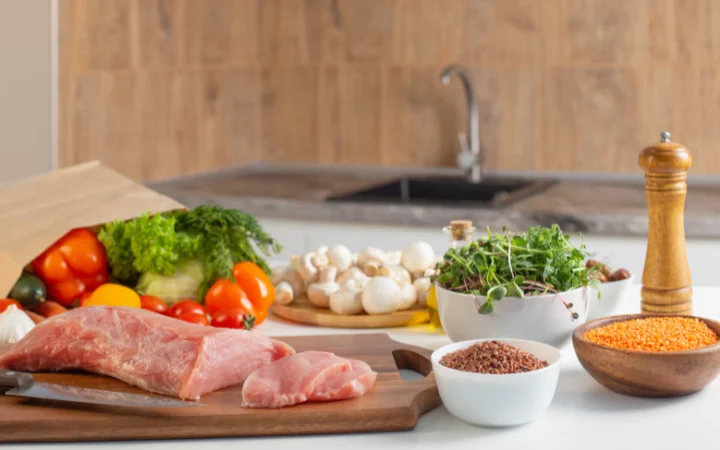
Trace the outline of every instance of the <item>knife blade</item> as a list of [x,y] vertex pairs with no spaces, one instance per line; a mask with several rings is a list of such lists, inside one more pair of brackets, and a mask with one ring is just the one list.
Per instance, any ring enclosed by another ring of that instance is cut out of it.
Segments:
[[17,371],[0,370],[0,387],[8,387],[12,389],[5,391],[5,395],[46,400],[86,404],[94,404],[125,407],[157,408],[203,406],[203,403],[182,401],[178,399],[159,397],[87,388],[58,384],[39,382],[29,373]]

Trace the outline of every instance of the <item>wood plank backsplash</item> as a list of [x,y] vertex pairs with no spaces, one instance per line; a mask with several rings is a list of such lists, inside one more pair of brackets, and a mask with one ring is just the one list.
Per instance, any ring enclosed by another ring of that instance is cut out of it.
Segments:
[[256,160],[300,162],[426,166],[453,166],[458,149],[457,132],[466,129],[465,92],[457,79],[444,87],[438,75],[451,62],[470,67],[480,109],[480,131],[488,167],[504,170],[638,172],[637,153],[667,129],[694,154],[694,173],[720,173],[720,1],[709,0],[60,0],[60,159],[62,166],[96,158],[139,180],[149,181],[232,166]]

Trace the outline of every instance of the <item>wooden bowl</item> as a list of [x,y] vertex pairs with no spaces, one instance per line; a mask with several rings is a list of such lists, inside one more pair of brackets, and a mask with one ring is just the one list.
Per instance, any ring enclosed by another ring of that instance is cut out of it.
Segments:
[[[625,395],[640,397],[676,397],[690,394],[700,391],[720,374],[720,343],[694,350],[667,352],[648,352],[625,350],[606,347],[589,341],[582,336],[589,330],[607,325],[615,322],[648,317],[661,317],[657,314],[633,314],[612,316],[598,319],[584,324],[575,329],[572,336],[573,347],[581,365],[597,382],[614,392]],[[720,335],[720,322],[695,316],[679,315],[677,317],[691,317],[701,319],[716,334]]]

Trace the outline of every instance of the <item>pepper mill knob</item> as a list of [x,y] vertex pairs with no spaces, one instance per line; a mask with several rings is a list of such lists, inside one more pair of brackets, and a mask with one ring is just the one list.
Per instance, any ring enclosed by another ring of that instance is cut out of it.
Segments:
[[692,163],[692,157],[684,146],[670,141],[670,132],[662,131],[660,142],[642,150],[639,156],[639,164],[645,173],[645,192],[648,208],[648,241],[642,281],[641,299],[641,311],[645,313],[668,314],[692,314],[692,282],[687,258],[684,225],[684,208],[687,191],[687,172]]

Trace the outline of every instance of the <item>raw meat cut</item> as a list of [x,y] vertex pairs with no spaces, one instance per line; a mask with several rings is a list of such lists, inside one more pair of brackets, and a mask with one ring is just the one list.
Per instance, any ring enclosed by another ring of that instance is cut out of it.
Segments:
[[374,385],[377,375],[368,364],[362,361],[350,359],[351,369],[338,373],[326,379],[324,383],[317,387],[307,400],[313,401],[325,401],[342,400],[356,398],[362,396],[370,390]]
[[348,360],[341,358],[332,353],[316,351],[307,351],[291,355],[262,367],[248,377],[242,389],[243,406],[254,408],[278,408],[304,402],[311,396],[317,387],[321,385],[329,378],[337,374],[351,369],[351,365]]
[[250,331],[208,327],[189,323],[153,312],[136,308],[96,306],[74,309],[41,322],[0,359],[0,368],[33,372],[78,369],[113,377],[151,392],[174,396],[187,400],[194,400],[205,394],[225,387],[242,383],[257,369],[294,353],[294,349],[284,343]]

